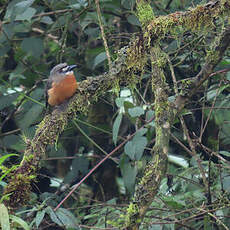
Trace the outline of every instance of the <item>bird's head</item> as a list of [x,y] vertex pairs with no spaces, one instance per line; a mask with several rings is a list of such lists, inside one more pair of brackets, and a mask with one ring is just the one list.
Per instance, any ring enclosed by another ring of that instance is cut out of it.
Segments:
[[67,63],[61,63],[59,64],[54,67],[53,68],[50,72],[50,79],[53,81],[57,82],[61,80],[67,75],[72,75],[70,74],[74,75],[73,70],[73,69],[77,67],[77,65],[67,65]]

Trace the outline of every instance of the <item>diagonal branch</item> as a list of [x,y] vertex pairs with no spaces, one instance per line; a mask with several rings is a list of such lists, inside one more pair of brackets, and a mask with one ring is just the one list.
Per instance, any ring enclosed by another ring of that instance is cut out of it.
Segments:
[[[31,188],[30,183],[35,180],[37,171],[41,157],[45,155],[47,146],[55,143],[58,137],[63,131],[69,120],[76,116],[77,113],[87,113],[90,104],[96,102],[99,96],[112,88],[134,84],[139,80],[134,74],[142,72],[148,60],[150,51],[152,53],[151,40],[156,41],[165,36],[165,34],[181,25],[185,31],[189,28],[193,30],[199,30],[203,27],[207,28],[212,24],[213,18],[222,17],[230,8],[230,3],[226,0],[219,0],[210,2],[202,6],[199,6],[186,12],[178,12],[166,16],[162,16],[155,18],[146,0],[138,0],[140,5],[144,1],[145,7],[138,5],[138,14],[141,19],[142,26],[145,28],[144,35],[130,43],[130,45],[123,48],[119,51],[118,58],[113,63],[109,72],[94,78],[89,78],[79,84],[80,88],[76,93],[67,106],[61,110],[56,109],[51,114],[47,115],[39,125],[34,137],[32,140],[25,139],[26,147],[23,159],[19,167],[13,172],[8,184],[5,189],[5,194],[11,193],[11,195],[6,203],[11,207],[15,207],[19,204],[21,205],[27,202],[29,198]],[[203,71],[198,78],[197,87],[205,81],[222,58],[226,49],[229,45],[229,28],[227,28],[216,41],[213,54],[211,60],[207,56]],[[156,117],[159,121],[159,136],[165,130],[170,130],[170,126],[171,118],[167,112],[169,107],[166,100],[167,94],[163,80],[159,77],[159,81],[154,84],[158,87],[152,87],[156,94],[163,95],[158,91],[161,87],[164,94],[163,101],[166,103],[161,106],[166,106],[165,113],[160,113]],[[146,200],[142,209],[141,218],[143,218],[150,202]],[[167,158],[164,158],[165,162],[161,161],[162,165],[161,177],[157,181],[157,186],[159,186],[160,180],[164,174],[165,164]],[[162,69],[156,65],[152,66],[162,76]],[[159,149],[154,151],[159,153],[163,151],[164,157],[167,153],[167,149]],[[163,139],[167,145],[168,135],[166,131],[163,135],[167,135]],[[149,195],[155,196],[157,189],[150,191]],[[186,105],[184,102],[177,108],[182,108]],[[158,144],[160,139],[156,139],[156,144]],[[162,111],[158,105],[159,110],[155,113]],[[146,15],[145,9],[149,10]],[[154,60],[154,55],[156,50],[152,54]],[[194,21],[196,26],[193,29]],[[155,43],[154,47],[159,47]],[[195,93],[196,89],[192,92]]]

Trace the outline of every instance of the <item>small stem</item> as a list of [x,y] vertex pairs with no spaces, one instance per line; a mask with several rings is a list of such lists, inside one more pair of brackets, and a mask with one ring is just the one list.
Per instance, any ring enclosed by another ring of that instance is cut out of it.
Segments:
[[105,49],[108,60],[109,70],[113,69],[112,68],[112,64],[111,57],[110,55],[108,46],[104,30],[102,22],[101,12],[99,2],[99,0],[95,0],[96,7],[98,18],[100,28],[102,37],[103,39]]

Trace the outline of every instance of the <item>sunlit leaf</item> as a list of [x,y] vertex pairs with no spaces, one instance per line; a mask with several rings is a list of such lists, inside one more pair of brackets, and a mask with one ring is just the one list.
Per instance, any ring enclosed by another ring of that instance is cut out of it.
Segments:
[[36,11],[34,8],[30,7],[28,7],[22,14],[18,14],[16,17],[16,20],[25,20],[30,21],[34,15],[35,15]]
[[38,211],[35,218],[36,227],[38,228],[42,221],[45,215],[46,211],[45,209],[41,211]]
[[21,218],[14,215],[11,215],[10,217],[13,223],[16,223],[25,230],[30,230],[30,228],[28,224]]
[[114,122],[113,127],[113,141],[116,146],[118,134],[119,133],[119,129],[121,124],[122,119],[122,115],[123,114],[119,113]]
[[9,217],[8,211],[4,204],[0,204],[0,217],[1,229],[4,230],[2,229],[6,230],[10,230],[10,226]]
[[185,202],[183,201],[178,200],[174,197],[173,196],[171,197],[164,197],[163,199],[166,204],[171,208],[178,209],[183,209],[185,206]]
[[137,169],[131,165],[131,164],[128,160],[125,155],[124,155],[122,159],[121,160],[120,165],[121,171],[125,186],[129,193],[132,194],[134,191],[135,184],[137,172]]
[[132,140],[127,142],[124,148],[125,152],[130,158],[132,160],[140,160],[143,154],[145,148],[147,144],[147,138],[143,136],[147,131],[147,129],[141,129],[133,138]]
[[52,209],[51,207],[47,207],[46,210],[47,214],[50,216],[51,220],[59,226],[65,226],[63,224],[59,219],[56,214]]
[[138,106],[133,108],[128,109],[128,111],[131,117],[139,117],[139,116],[144,114],[144,109],[141,107]]
[[56,214],[61,221],[64,225],[67,228],[71,228],[78,229],[78,222],[76,217],[69,211],[63,208],[59,208],[56,212]]
[[230,152],[226,151],[219,151],[220,154],[226,156],[226,157],[230,157]]

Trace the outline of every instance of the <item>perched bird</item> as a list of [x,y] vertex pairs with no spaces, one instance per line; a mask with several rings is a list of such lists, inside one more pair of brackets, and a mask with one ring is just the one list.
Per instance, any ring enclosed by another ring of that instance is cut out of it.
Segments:
[[76,65],[67,65],[66,63],[62,63],[57,65],[51,70],[50,75],[48,79],[45,92],[46,100],[46,108],[48,105],[52,106],[56,106],[61,104],[67,99],[68,99],[75,93],[78,86],[76,79],[74,75],[73,69],[77,67]]

